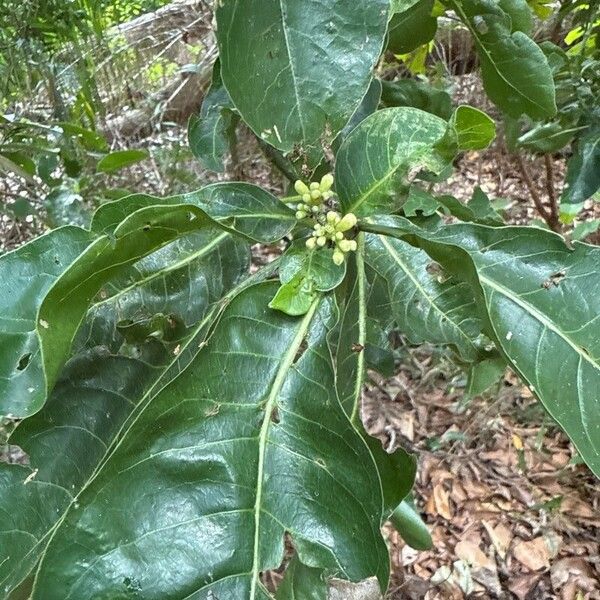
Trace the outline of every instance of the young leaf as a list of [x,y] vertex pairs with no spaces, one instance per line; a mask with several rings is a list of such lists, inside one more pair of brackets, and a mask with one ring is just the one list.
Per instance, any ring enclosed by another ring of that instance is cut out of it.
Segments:
[[232,100],[242,117],[258,136],[279,149],[288,152],[295,146],[316,146],[326,130],[333,136],[340,131],[358,106],[369,86],[372,70],[381,53],[388,17],[389,0],[363,0],[342,4],[334,0],[299,2],[288,0],[248,0],[241,2],[219,2],[216,12],[222,78]]
[[200,114],[191,116],[188,125],[188,136],[190,148],[194,156],[199,159],[206,168],[218,172],[224,172],[224,159],[231,150],[232,141],[239,118],[235,113],[233,104],[227,92],[222,83],[220,69],[220,62],[218,58],[213,68],[213,76],[211,86],[203,101]]
[[600,339],[597,334],[597,322],[600,311],[600,278],[597,270],[600,248],[575,242],[573,250],[569,249],[560,237],[548,231],[524,227],[488,227],[471,224],[444,225],[438,228],[426,229],[417,227],[405,219],[393,218],[396,226],[364,227],[374,231],[404,238],[423,248],[446,268],[471,283],[480,309],[487,315],[486,332],[503,352],[509,363],[532,389],[548,411],[567,433],[588,465],[596,475],[600,475],[600,409],[597,391],[600,387]]
[[260,572],[280,566],[284,553],[284,533],[288,531],[301,561],[356,581],[375,575],[385,589],[389,570],[387,550],[380,531],[382,499],[373,460],[363,440],[342,411],[333,391],[333,369],[324,337],[335,316],[331,299],[316,300],[303,319],[292,318],[265,308],[276,287],[271,283],[252,286],[230,302],[213,334],[186,371],[149,402],[136,407],[106,459],[60,521],[43,556],[31,598],[35,599],[118,597],[133,585],[149,599],[183,599],[191,595],[257,599],[268,597],[260,583]]
[[398,198],[406,191],[411,175],[423,169],[436,173],[440,173],[449,162],[434,149],[446,131],[446,122],[429,113],[407,107],[380,110],[366,119],[347,137],[336,156],[336,190],[345,213],[351,212],[361,216],[392,211],[400,207],[402,203]]
[[149,154],[147,150],[137,149],[131,149],[129,150],[115,151],[103,157],[98,163],[96,168],[98,172],[112,173],[141,161],[149,157]]
[[[455,143],[458,151],[475,150],[479,150],[487,148],[494,139],[496,132],[495,122],[486,113],[470,106],[461,105],[456,108],[449,122],[449,128],[452,133],[452,138]],[[457,151],[452,151],[452,157]]]
[[492,101],[502,110],[511,116],[518,117],[524,113],[535,119],[542,119],[553,116],[556,112],[554,84],[551,70],[543,52],[534,41],[521,31],[513,31],[511,18],[498,4],[484,0],[448,0],[449,5],[469,29],[476,43],[481,64],[481,71],[485,90]]

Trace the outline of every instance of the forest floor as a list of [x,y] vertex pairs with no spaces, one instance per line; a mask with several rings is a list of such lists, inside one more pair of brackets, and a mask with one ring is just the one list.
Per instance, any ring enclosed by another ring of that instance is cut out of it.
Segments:
[[[495,392],[465,403],[463,396],[465,377],[452,366],[446,354],[433,347],[408,347],[400,338],[397,350],[398,374],[387,381],[373,373],[364,395],[363,416],[369,430],[389,447],[400,445],[418,454],[419,464],[415,501],[432,532],[434,549],[420,553],[407,546],[391,528],[387,530],[392,551],[393,575],[388,600],[459,600],[463,598],[537,600],[600,600],[600,485],[578,458],[568,439],[553,424],[526,389],[509,370]],[[515,165],[497,144],[487,152],[466,154],[458,161],[456,175],[437,191],[450,191],[459,198],[468,199],[478,185],[493,198],[505,199],[505,214],[511,223],[531,222],[536,216],[527,190]],[[166,180],[158,163],[149,175],[144,166],[133,167],[125,177],[144,181],[144,188],[153,193],[173,193],[179,185],[189,188],[215,178],[199,170],[187,157],[177,168],[191,171],[184,183]],[[244,143],[236,175],[281,193],[284,181],[274,178],[255,145]],[[21,245],[41,230],[37,219],[18,222],[0,214],[0,252]],[[529,165],[531,175],[543,198],[547,188],[542,161]],[[553,175],[557,191],[564,174],[564,161],[559,156],[554,163]],[[174,146],[184,141],[184,132],[172,131],[168,143]],[[278,251],[257,248],[257,261],[262,262]],[[599,203],[589,204],[587,218],[600,218]],[[145,142],[155,145],[165,143],[162,137]]]

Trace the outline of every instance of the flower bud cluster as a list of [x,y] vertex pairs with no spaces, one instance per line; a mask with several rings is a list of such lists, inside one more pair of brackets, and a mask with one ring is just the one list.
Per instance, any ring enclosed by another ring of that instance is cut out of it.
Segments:
[[323,211],[324,205],[334,194],[331,190],[334,180],[332,174],[325,174],[322,178],[320,183],[314,181],[308,185],[298,179],[294,185],[296,192],[302,197],[302,202],[298,203],[296,207],[296,219],[303,219],[310,215],[315,215]]
[[329,211],[325,218],[315,224],[312,236],[306,242],[307,248],[311,250],[320,247],[324,247],[329,241],[334,248],[333,257],[334,263],[339,266],[344,262],[346,253],[357,250],[357,244],[355,240],[347,239],[345,234],[356,226],[357,218],[353,213],[349,213],[342,217],[336,211]]

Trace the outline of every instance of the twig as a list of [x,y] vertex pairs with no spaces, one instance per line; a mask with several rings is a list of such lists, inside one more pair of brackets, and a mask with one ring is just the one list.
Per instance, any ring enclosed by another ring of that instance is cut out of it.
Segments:
[[548,152],[544,156],[546,171],[546,186],[549,203],[550,204],[549,223],[552,230],[560,233],[562,229],[560,221],[557,200],[554,185],[552,157]]
[[536,208],[538,212],[551,229],[554,229],[551,215],[544,205],[540,195],[528,172],[521,153],[515,152],[514,156],[518,167],[524,181]]

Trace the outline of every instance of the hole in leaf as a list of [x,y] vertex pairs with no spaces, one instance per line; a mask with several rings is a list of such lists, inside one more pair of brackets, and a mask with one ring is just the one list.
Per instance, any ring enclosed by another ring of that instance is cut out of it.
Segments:
[[299,346],[293,361],[293,364],[295,364],[300,360],[302,356],[308,348],[308,344],[306,338],[304,338]]
[[27,353],[20,358],[17,367],[17,371],[21,371],[25,370],[30,362],[31,357],[31,353]]
[[271,412],[270,418],[271,422],[275,424],[279,424],[280,422],[280,417],[278,407],[277,408],[276,404]]

